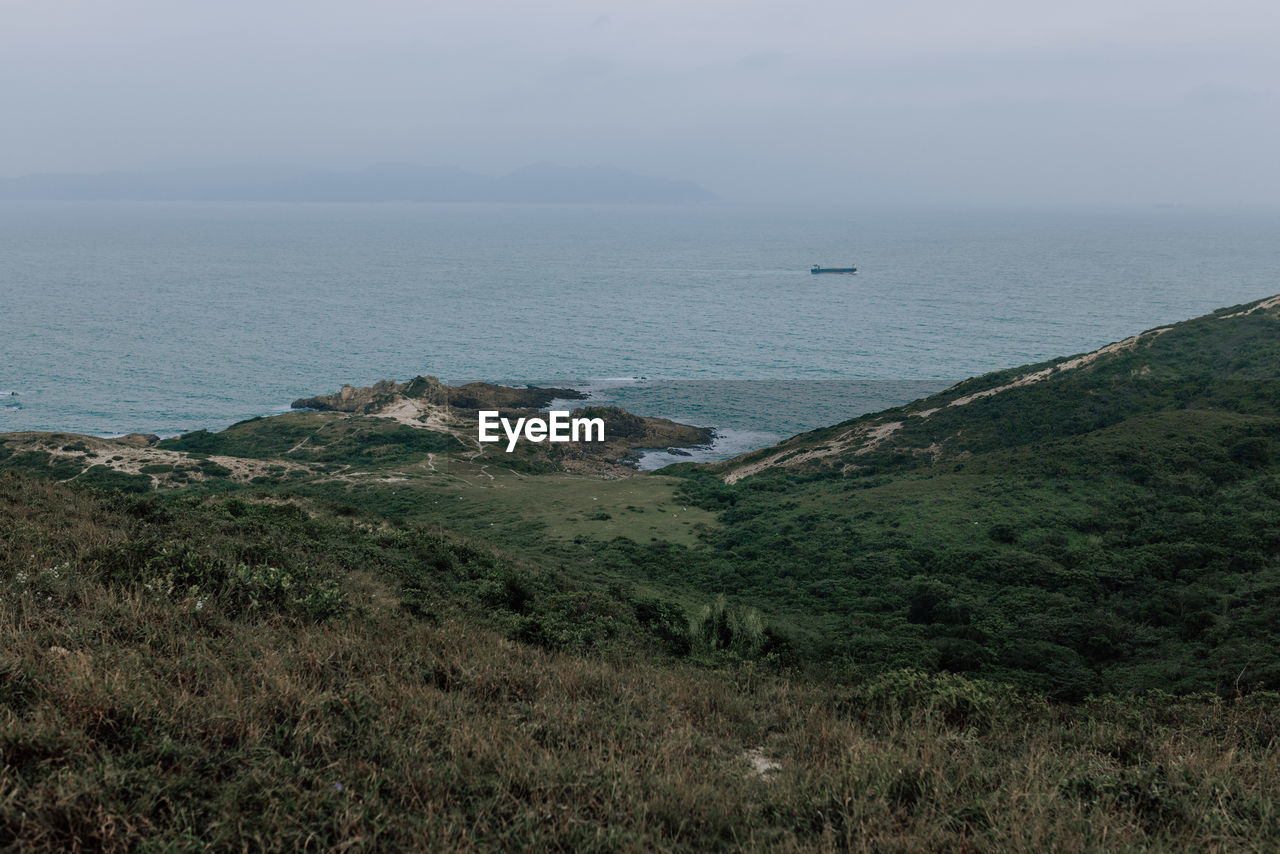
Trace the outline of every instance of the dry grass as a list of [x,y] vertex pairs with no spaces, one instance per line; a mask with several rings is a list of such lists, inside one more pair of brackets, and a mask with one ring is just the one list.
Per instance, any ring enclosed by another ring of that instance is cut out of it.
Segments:
[[[1269,850],[1280,836],[1275,810],[1280,770],[1274,760],[1276,708],[1258,703],[1099,704],[1076,708],[1031,704],[1023,714],[997,697],[987,714],[929,700],[947,686],[926,681],[931,694],[898,708],[860,692],[747,672],[714,673],[557,656],[463,625],[428,626],[389,614],[344,625],[270,620],[251,624],[183,612],[132,591],[85,588],[82,601],[54,608],[28,598],[0,603],[0,728],[0,844],[43,850],[127,850],[140,846],[332,850],[358,847],[619,849],[1052,850],[1192,849]],[[766,776],[751,772],[753,749],[779,764]]]
[[[31,486],[22,503],[0,506],[0,849],[94,851],[195,848],[297,850],[406,849],[1006,851],[1011,850],[1274,850],[1280,846],[1280,765],[1275,760],[1280,705],[1269,695],[1228,702],[1160,696],[1065,707],[963,679],[900,673],[861,686],[783,676],[745,665],[720,671],[556,654],[511,642],[480,626],[448,620],[433,626],[372,602],[356,603],[359,616],[321,622],[270,615],[236,617],[127,584],[104,584],[74,560],[88,547],[119,535],[97,502],[61,488]],[[760,773],[761,758],[778,766]]]

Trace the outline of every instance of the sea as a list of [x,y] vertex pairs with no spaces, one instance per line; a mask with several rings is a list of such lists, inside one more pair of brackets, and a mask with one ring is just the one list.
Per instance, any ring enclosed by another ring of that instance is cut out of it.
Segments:
[[[985,372],[1091,350],[1150,328],[1280,292],[1280,212],[1198,211],[1184,208],[919,210],[716,204],[670,207],[630,206],[96,202],[0,202],[0,431],[53,430],[108,435],[218,430],[242,419],[287,411],[292,400],[382,379],[434,375],[451,384],[473,381],[564,386],[587,391],[595,402],[714,428],[719,438],[692,459],[722,458],[773,443],[786,436],[908,401]],[[811,275],[811,264],[859,267],[855,275]],[[656,449],[642,463],[648,469],[685,458]]]

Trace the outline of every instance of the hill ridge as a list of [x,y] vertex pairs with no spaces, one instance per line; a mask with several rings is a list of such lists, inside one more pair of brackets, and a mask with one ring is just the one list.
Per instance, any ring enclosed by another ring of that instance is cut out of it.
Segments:
[[[842,457],[862,457],[882,447],[898,434],[911,418],[926,420],[940,413],[1015,390],[1057,379],[1073,371],[1092,366],[1111,357],[1150,347],[1156,338],[1182,326],[1212,320],[1224,321],[1242,318],[1259,312],[1280,316],[1280,294],[1255,301],[1229,314],[1216,312],[1177,323],[1153,328],[1089,352],[994,372],[965,380],[936,394],[899,407],[863,416],[793,437],[767,449],[751,452],[712,466],[730,486],[748,477],[776,469],[799,469],[818,461]],[[971,391],[967,387],[994,377],[1001,377],[999,384]],[[938,442],[921,449],[940,457]],[[825,436],[832,431],[843,431],[832,437]],[[1013,378],[1002,379],[1012,372]]]

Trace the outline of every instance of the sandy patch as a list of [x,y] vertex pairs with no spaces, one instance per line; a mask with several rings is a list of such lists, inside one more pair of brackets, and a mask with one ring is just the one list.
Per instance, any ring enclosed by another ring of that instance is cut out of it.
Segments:
[[745,752],[744,756],[750,764],[750,770],[746,776],[764,779],[768,779],[781,770],[781,764],[765,754],[763,747],[757,747]]
[[446,407],[432,404],[423,400],[400,397],[379,410],[370,414],[376,417],[388,418],[409,426],[448,432],[450,427],[451,416]]
[[[856,456],[867,454],[879,447],[903,426],[903,421],[888,421],[853,429],[820,447],[797,453],[784,443],[768,456],[756,462],[742,465],[726,473],[723,480],[728,484],[734,484],[742,479],[776,466],[795,467],[814,460],[846,453]],[[1006,384],[959,397],[947,402],[946,407],[962,406],[1006,391],[1040,382],[1058,373],[1078,369],[1094,362],[1102,357],[1135,348],[1140,341],[1160,335],[1172,327],[1161,327],[1106,346],[1090,353],[1072,358],[1053,366],[1025,374]],[[1280,307],[1280,295],[1260,304],[1250,311],[1271,307]],[[914,417],[928,418],[940,411],[941,406],[909,414]],[[937,442],[922,450],[937,459],[941,457],[941,448]]]
[[1271,298],[1267,299],[1248,309],[1242,311],[1227,315],[1220,316],[1219,319],[1233,318],[1251,314],[1260,310],[1267,311],[1280,308],[1280,294]]
[[[56,458],[81,465],[81,473],[96,465],[102,465],[122,473],[133,475],[143,474],[141,468],[151,465],[165,465],[188,468],[184,473],[190,481],[208,480],[208,476],[198,470],[200,461],[184,452],[157,448],[126,439],[104,439],[96,437],[70,434],[9,434],[5,438],[11,448],[43,451]],[[217,455],[210,455],[208,460],[229,470],[231,474],[228,479],[238,482],[247,482],[255,477],[271,474],[270,469],[291,471],[295,470],[312,471],[308,466],[283,460],[257,460]],[[172,485],[169,473],[148,473],[154,488]],[[84,451],[63,450],[63,445],[81,445]]]
[[971,394],[951,401],[947,406],[961,406],[982,398],[992,396],[1008,390],[1039,382],[1057,373],[1073,370],[1090,364],[1103,356],[1134,348],[1142,338],[1149,336],[1154,337],[1168,330],[1170,326],[1146,332],[1136,336],[1111,344],[1092,352],[1041,370],[1027,374],[1005,385]]
[[759,461],[742,466],[726,474],[724,479],[727,484],[732,484],[744,478],[777,465],[792,467],[814,460],[831,456],[851,450],[854,456],[870,453],[904,425],[899,421],[859,427],[846,432],[827,445],[799,453],[786,448]]

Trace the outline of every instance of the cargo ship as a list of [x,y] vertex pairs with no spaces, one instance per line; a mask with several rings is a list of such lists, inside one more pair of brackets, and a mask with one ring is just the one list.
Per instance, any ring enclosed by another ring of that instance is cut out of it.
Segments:
[[841,268],[833,267],[824,267],[814,264],[809,271],[813,274],[828,273],[857,273],[857,268],[853,266]]

